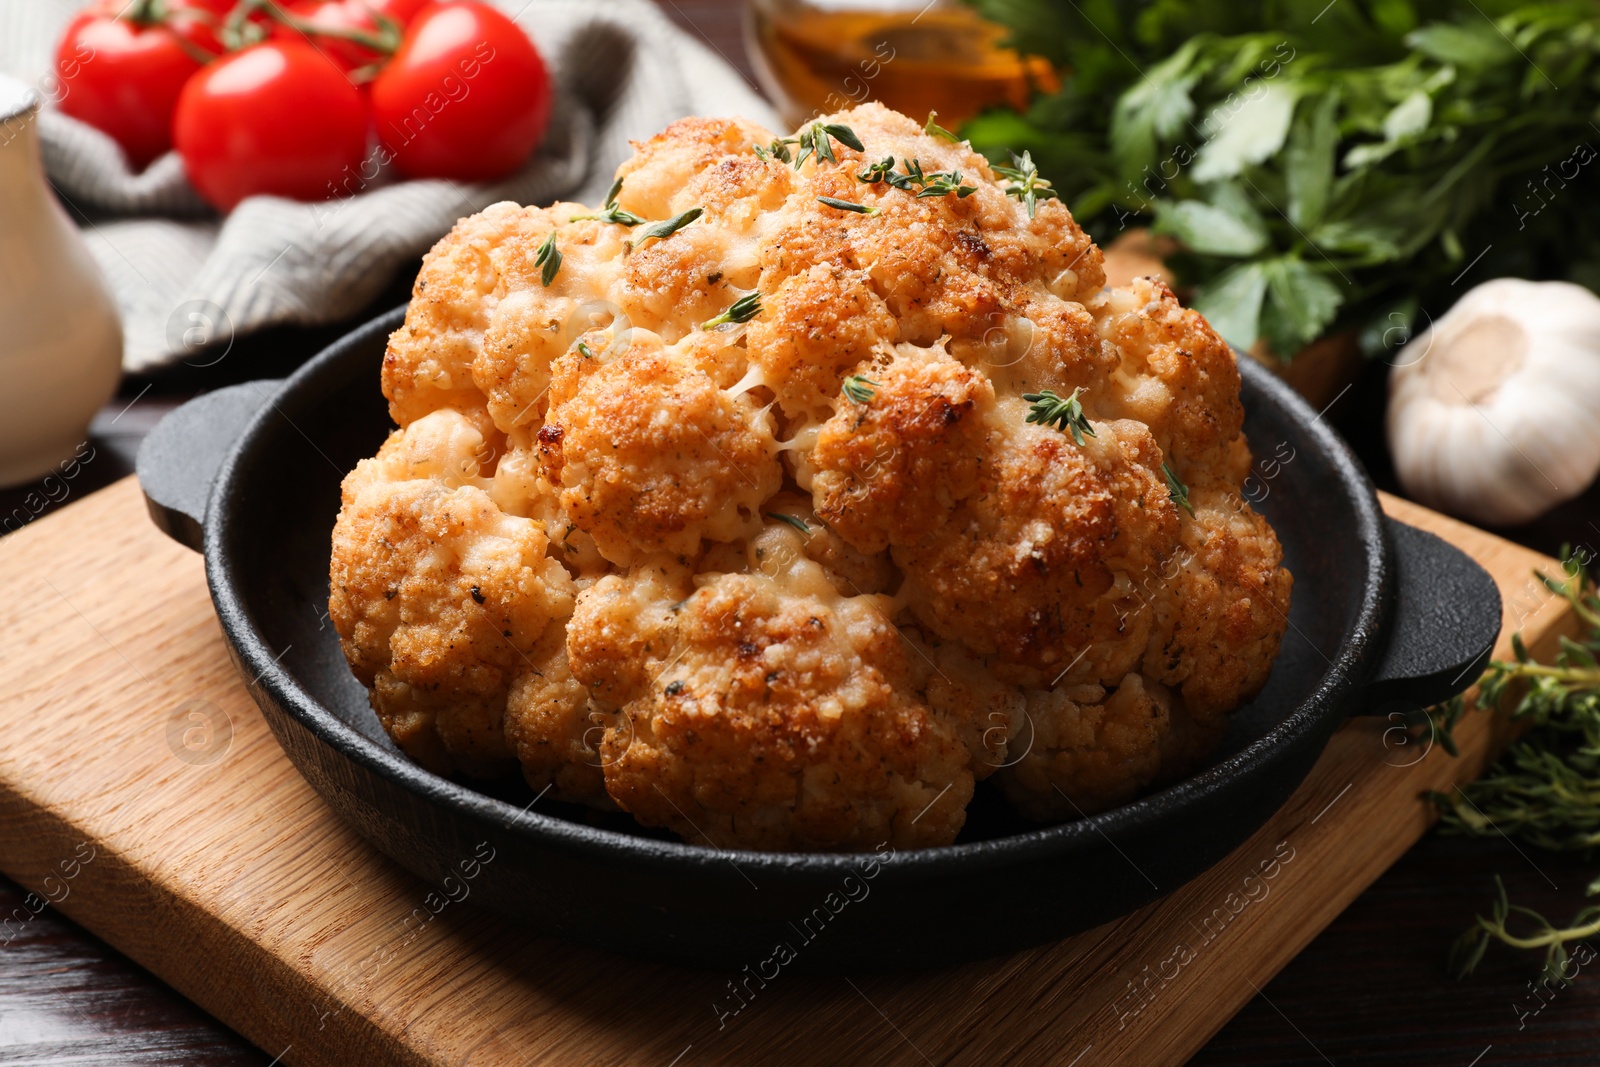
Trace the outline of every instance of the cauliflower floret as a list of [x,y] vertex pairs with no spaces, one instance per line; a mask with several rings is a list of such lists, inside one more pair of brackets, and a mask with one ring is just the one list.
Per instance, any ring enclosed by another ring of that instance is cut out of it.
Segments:
[[474,455],[483,441],[465,417],[448,409],[432,413],[393,435],[376,458],[363,461],[345,480],[341,511],[334,530],[330,583],[330,614],[353,672],[372,690],[372,704],[388,732],[406,752],[432,770],[491,775],[502,772],[514,756],[502,729],[506,695],[518,675],[533,668],[529,654],[549,629],[570,614],[577,589],[564,567],[546,555],[547,539],[539,524],[502,513],[481,485]]
[[610,719],[592,702],[588,688],[572,675],[566,652],[566,619],[550,627],[529,655],[531,668],[518,676],[508,693],[504,721],[505,737],[514,750],[528,784],[538,792],[548,788],[555,798],[605,808],[614,806],[605,790],[599,746]]
[[606,787],[620,806],[648,825],[668,826],[689,839],[724,847],[869,849],[886,841],[898,848],[949,843],[961,827],[972,788],[971,758],[954,719],[927,706],[913,690],[905,646],[886,616],[883,597],[840,597],[816,564],[803,556],[796,531],[772,529],[750,547],[751,574],[720,574],[691,583],[686,571],[657,585],[659,600],[648,605],[618,577],[608,577],[581,595],[568,640],[572,670],[619,708],[619,723],[607,731],[603,747]]
[[1142,673],[1181,692],[1185,707],[1201,726],[1220,730],[1227,713],[1264,687],[1287,624],[1293,578],[1281,565],[1282,549],[1267,523],[1229,486],[1200,485],[1190,490],[1194,518],[1184,521],[1179,548],[1169,565],[1172,576],[1157,583],[1150,603],[1155,619]]
[[936,633],[1011,662],[1060,668],[1091,648],[1089,661],[1074,679],[1118,678],[1136,663],[1144,646],[1139,634],[1115,627],[1130,586],[1143,580],[1170,552],[1177,538],[1177,512],[1159,475],[1160,454],[1141,425],[1130,422],[1103,423],[1080,445],[1055,428],[1027,425],[1020,400],[997,405],[989,379],[938,351],[901,345],[888,365],[874,371],[874,393],[865,404],[847,404],[823,426],[807,463],[818,515],[851,544],[868,553],[889,545],[906,578],[902,598],[921,623]]
[[1004,793],[1026,816],[1039,820],[1058,820],[1092,814],[1132,798],[1138,790],[1156,780],[1162,769],[1163,742],[1171,730],[1171,697],[1162,686],[1147,683],[1139,674],[1129,674],[1110,692],[1100,685],[1062,686],[1049,691],[1026,691],[1026,723],[1017,744],[1027,743],[1026,752],[1003,769],[999,777]]
[[1249,471],[1248,452],[1242,469],[1234,469],[1229,462],[1243,425],[1239,372],[1232,351],[1198,313],[1181,307],[1165,283],[1153,278],[1138,278],[1128,290],[1106,290],[1089,305],[1098,323],[1100,336],[1117,351],[1116,388],[1095,392],[1090,399],[1106,417],[1134,419],[1145,424],[1179,477],[1196,480],[1207,472],[1239,482]]
[[826,419],[836,408],[843,378],[856,366],[873,355],[875,347],[897,341],[897,324],[883,300],[876,295],[864,274],[821,263],[784,280],[763,301],[762,314],[750,326],[747,336],[748,360],[760,369],[787,413]]
[[840,398],[837,413],[824,424],[809,455],[801,459],[800,483],[811,487],[818,516],[862,552],[877,552],[892,544],[910,543],[944,526],[957,502],[970,495],[978,484],[989,432],[985,417],[994,409],[994,389],[982,374],[947,356],[941,348],[924,349],[902,344],[884,365],[870,369],[863,383],[865,403]]
[[557,360],[550,412],[538,435],[543,470],[575,524],[592,536],[604,557],[623,566],[652,553],[693,556],[703,540],[731,540],[760,527],[759,507],[780,488],[781,474],[770,419],[751,396],[728,394],[692,362],[642,340],[609,361],[577,350]]
[[[1233,352],[1158,280],[1107,289],[1102,256],[1058,199],[1027,208],[980,154],[872,103],[822,120],[850,128],[865,148],[769,149],[773,133],[741,120],[685,119],[634,148],[605,207],[497,205],[459,225],[425,258],[405,324],[391,337],[382,382],[400,431],[349,476],[334,542],[332,610],[349,661],[399,745],[439,772],[497,773],[516,763],[531,786],[564,799],[625,809],[641,822],[721,847],[848,849],[949,843],[961,828],[974,781],[990,775],[1025,816],[1053,820],[1107,807],[1198,766],[1222,736],[1229,711],[1263,685],[1286,624],[1291,582],[1271,528],[1239,496],[1250,462]],[[935,178],[967,194],[916,195]]]

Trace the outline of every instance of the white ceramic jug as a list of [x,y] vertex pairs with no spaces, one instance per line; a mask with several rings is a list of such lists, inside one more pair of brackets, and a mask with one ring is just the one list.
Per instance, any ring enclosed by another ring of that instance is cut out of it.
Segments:
[[89,422],[115,391],[121,370],[122,336],[118,314],[103,277],[81,237],[48,187],[41,165],[37,129],[38,94],[18,80],[0,74],[0,487],[27,483],[47,475],[72,458],[86,440]]

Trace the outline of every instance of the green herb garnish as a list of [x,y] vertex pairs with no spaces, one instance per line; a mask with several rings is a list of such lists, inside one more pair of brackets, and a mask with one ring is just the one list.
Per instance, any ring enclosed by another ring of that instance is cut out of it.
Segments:
[[651,224],[639,233],[636,239],[639,243],[652,238],[665,239],[701,217],[704,210],[700,207],[694,207],[672,218]]
[[[830,142],[835,140],[857,151],[864,151],[863,143],[850,127],[839,124],[825,123],[818,121],[803,128],[795,137],[775,139],[767,146],[752,146],[756,155],[763,160],[774,158],[791,163],[797,171],[813,153],[819,158],[838,163]],[[795,155],[790,152],[789,145],[797,146],[799,150]]]
[[[594,358],[593,353],[585,341],[579,341],[576,346],[578,352],[584,358]],[[571,532],[569,528],[569,533]]]
[[1025,150],[1020,157],[1013,156],[1013,167],[993,166],[995,172],[1009,181],[1006,191],[1007,195],[1017,198],[1026,205],[1029,219],[1036,217],[1037,200],[1058,198],[1051,182],[1040,177],[1030,152]]
[[725,324],[744,324],[761,313],[761,294],[757,290],[739,298],[723,313],[701,324],[702,330],[710,330]]
[[1060,397],[1052,390],[1047,389],[1039,393],[1024,394],[1023,399],[1032,405],[1025,421],[1030,424],[1053,425],[1063,432],[1069,432],[1079,447],[1085,444],[1085,436],[1093,437],[1097,436],[1082,408],[1079,396],[1082,390],[1078,388],[1067,398]]
[[1195,513],[1189,498],[1189,489],[1179,478],[1167,462],[1163,460],[1162,469],[1166,481],[1170,499],[1178,506],[1184,509],[1193,517]]
[[617,200],[623,185],[623,178],[618,177],[608,191],[602,212],[594,214],[574,216],[568,221],[593,220],[618,224],[630,227],[641,224],[646,220],[617,207]]
[[1492,6],[1402,2],[1281,4],[1260,0],[1075,4],[1058,0],[972,0],[979,12],[1009,29],[1011,46],[1045,58],[1061,75],[1061,86],[1019,111],[992,108],[961,127],[975,149],[998,162],[1026,149],[1086,231],[1102,246],[1134,228],[1152,226],[1183,246],[1171,265],[1195,291],[1193,304],[1227,341],[1245,350],[1262,339],[1277,358],[1288,360],[1317,338],[1350,330],[1369,356],[1393,352],[1475,283],[1528,272],[1600,287],[1600,216],[1577,190],[1591,178],[1599,142],[1591,125],[1600,102],[1600,50],[1595,47],[1595,7],[1587,0],[1507,0]]
[[860,375],[850,375],[843,380],[843,390],[846,396],[856,404],[865,405],[871,401],[875,395],[875,388],[880,384]]
[[786,514],[769,512],[765,514],[767,518],[788,524],[804,535],[809,535],[810,529],[809,525],[800,518]]
[[924,132],[929,135],[947,140],[954,143],[964,143],[954,133],[940,125],[936,121],[937,111],[930,111],[924,126]]
[[534,261],[534,265],[542,267],[541,274],[541,280],[543,287],[548,288],[556,277],[562,263],[563,257],[555,244],[555,231],[552,230],[538,249]]
[[753,145],[752,150],[758,157],[764,161],[774,158],[786,163],[792,162],[793,158],[788,146],[789,144],[796,143],[796,139],[786,139],[774,138],[768,146]]
[[894,160],[892,156],[871,165],[868,169],[856,175],[858,181],[868,184],[886,183],[897,189],[914,193],[918,198],[942,196],[954,193],[961,199],[976,192],[976,187],[965,185],[959,171],[923,173],[919,159],[904,160],[905,173],[897,173],[894,169]]
[[816,199],[824,205],[845,211],[869,215],[876,215],[880,212],[876,207],[832,197],[821,196]]
[[[1519,634],[1512,637],[1513,661],[1492,661],[1480,681],[1476,707],[1492,711],[1514,697],[1510,718],[1529,727],[1484,776],[1450,794],[1429,794],[1442,813],[1444,831],[1475,836],[1512,835],[1544,850],[1590,852],[1600,843],[1600,603],[1581,561],[1567,548],[1561,553],[1564,580],[1536,574],[1549,591],[1567,600],[1584,629],[1578,641],[1563,636],[1554,664],[1534,661]],[[1567,964],[1570,946],[1600,933],[1600,905],[1583,906],[1563,925],[1556,925],[1534,910],[1510,904],[1503,884],[1496,878],[1497,894],[1488,917],[1482,916],[1453,945],[1448,965],[1458,977],[1473,972],[1492,940],[1523,950],[1543,950],[1546,974],[1556,975]],[[1457,698],[1444,707],[1430,710],[1451,725],[1463,712],[1464,700]],[[1588,897],[1600,890],[1599,878],[1586,888]]]

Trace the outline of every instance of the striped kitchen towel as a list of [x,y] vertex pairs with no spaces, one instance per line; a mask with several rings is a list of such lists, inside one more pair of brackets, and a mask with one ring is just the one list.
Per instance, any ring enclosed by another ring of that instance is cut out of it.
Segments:
[[222,219],[206,207],[186,181],[180,159],[171,153],[134,175],[111,138],[49,106],[59,91],[51,70],[56,39],[84,0],[0,0],[0,69],[38,87],[45,101],[38,127],[48,176],[110,281],[124,320],[126,370],[146,372],[195,354],[198,346],[279,324],[316,325],[348,317],[370,302],[402,270],[413,270],[420,256],[461,217],[502,199],[534,204],[566,199],[599,202],[617,166],[630,155],[629,140],[648,137],[675,119],[692,114],[741,115],[776,129],[774,114],[731,67],[669,21],[651,0],[493,0],[527,31],[545,58],[557,86],[554,116],[542,147],[520,173],[502,181],[480,185],[437,180],[402,181],[383,171],[350,197],[309,205],[272,197],[251,197]]

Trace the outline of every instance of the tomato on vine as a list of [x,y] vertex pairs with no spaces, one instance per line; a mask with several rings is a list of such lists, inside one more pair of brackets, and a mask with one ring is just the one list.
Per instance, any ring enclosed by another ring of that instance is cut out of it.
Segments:
[[475,181],[502,178],[520,168],[540,143],[550,117],[551,92],[549,75],[536,48],[516,23],[493,7],[478,0],[458,0],[426,6],[408,27],[400,47],[371,84],[371,98],[377,136],[399,171],[413,178],[435,177]]
[[378,11],[365,0],[302,0],[288,7],[271,33],[274,38],[285,40],[306,40],[346,71],[356,71],[384,61],[400,44],[403,22],[391,15]]
[[219,0],[99,0],[72,19],[58,46],[55,59],[60,110],[109,134],[122,148],[132,168],[139,171],[171,147],[171,124],[176,103],[187,80],[223,50],[218,37],[219,21],[231,3]]
[[174,138],[191,182],[207,201],[225,212],[249,195],[268,194],[309,201],[325,199],[341,180],[360,169],[366,150],[368,119],[363,93],[350,79],[307,42],[273,40],[231,54],[194,75],[181,94],[174,119]]

